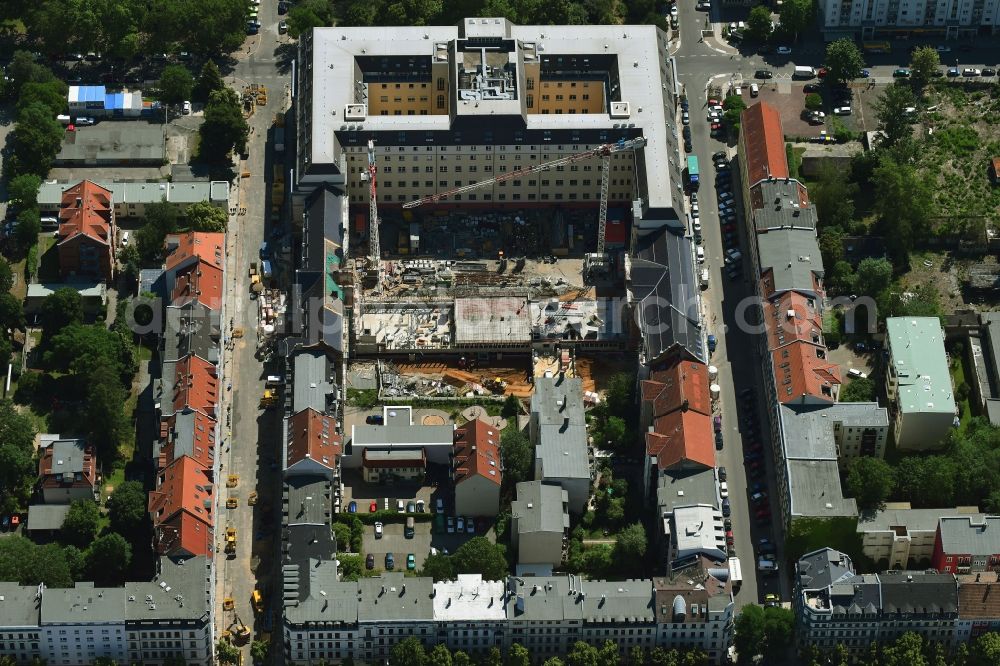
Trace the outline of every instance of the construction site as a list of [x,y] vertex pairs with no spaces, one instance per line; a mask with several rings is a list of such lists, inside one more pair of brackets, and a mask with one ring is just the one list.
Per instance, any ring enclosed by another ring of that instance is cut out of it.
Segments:
[[583,377],[585,390],[595,399],[601,380],[591,357],[616,352],[626,359],[635,339],[626,298],[628,231],[626,210],[608,207],[606,176],[598,206],[481,210],[444,206],[440,201],[508,179],[595,157],[603,159],[606,168],[612,154],[643,146],[642,139],[606,145],[547,164],[529,166],[456,189],[405,203],[383,219],[378,210],[378,154],[372,141],[368,145],[369,215],[354,212],[351,247],[355,275],[351,319],[351,351],[354,358],[379,358],[378,384],[382,397],[467,397],[493,395],[531,396],[533,377],[561,372]]

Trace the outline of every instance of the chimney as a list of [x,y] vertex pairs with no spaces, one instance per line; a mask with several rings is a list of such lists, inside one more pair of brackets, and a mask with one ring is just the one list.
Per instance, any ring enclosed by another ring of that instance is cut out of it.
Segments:
[[82,197],[77,196],[75,201],[77,209],[78,208],[82,208]]

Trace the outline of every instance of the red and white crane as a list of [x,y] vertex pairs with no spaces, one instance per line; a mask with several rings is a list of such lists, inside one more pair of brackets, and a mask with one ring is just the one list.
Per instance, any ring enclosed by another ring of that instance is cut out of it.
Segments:
[[[546,171],[553,168],[596,157],[602,157],[601,188],[597,255],[604,256],[610,164],[611,155],[625,151],[633,151],[644,147],[647,142],[644,136],[631,139],[623,139],[613,143],[603,144],[589,150],[563,157],[543,163],[531,165],[500,174],[491,178],[424,197],[403,204],[404,209],[414,208],[425,204],[438,202],[448,198],[494,184],[521,178],[525,176]],[[373,158],[373,150],[369,141],[369,160],[371,165]],[[374,201],[374,177],[372,173],[372,196]]]

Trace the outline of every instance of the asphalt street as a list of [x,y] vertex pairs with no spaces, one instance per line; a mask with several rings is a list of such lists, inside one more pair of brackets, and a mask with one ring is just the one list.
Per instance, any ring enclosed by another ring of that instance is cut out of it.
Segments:
[[[220,503],[223,508],[228,497],[238,497],[237,509],[220,508],[216,539],[223,542],[226,527],[233,526],[238,529],[238,544],[235,558],[229,559],[219,552],[217,584],[219,631],[229,628],[235,620],[234,613],[221,611],[222,600],[227,597],[235,601],[235,615],[256,631],[254,637],[264,630],[263,617],[255,618],[250,598],[255,587],[269,592],[277,548],[275,520],[280,514],[280,476],[277,469],[280,409],[262,410],[259,406],[264,387],[265,368],[257,357],[257,301],[249,299],[249,263],[257,260],[269,216],[266,177],[274,158],[267,153],[267,134],[276,113],[288,109],[290,76],[283,67],[279,52],[288,48],[289,40],[278,32],[277,3],[267,2],[260,5],[261,33],[247,38],[232,74],[225,81],[241,93],[245,84],[264,84],[268,90],[267,105],[257,107],[248,121],[252,129],[248,144],[248,159],[240,161],[237,167],[238,179],[230,200],[233,208],[227,239],[227,317],[231,318],[224,325],[228,348],[225,354],[227,388],[223,410],[222,477],[240,475],[239,485],[234,489],[226,489]],[[267,601],[275,625],[280,626],[280,606],[276,607]],[[247,501],[252,490],[260,495],[257,505],[251,508]],[[250,663],[249,641],[243,646],[245,663]],[[243,331],[242,337],[232,337],[236,328]]]

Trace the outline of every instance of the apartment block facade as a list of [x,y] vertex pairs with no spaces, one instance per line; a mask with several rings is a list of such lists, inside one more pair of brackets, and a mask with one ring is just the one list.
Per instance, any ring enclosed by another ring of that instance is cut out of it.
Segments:
[[898,37],[932,37],[961,40],[996,34],[1000,25],[1000,2],[993,0],[822,0],[818,7],[821,27],[827,40],[845,36],[868,40]]

